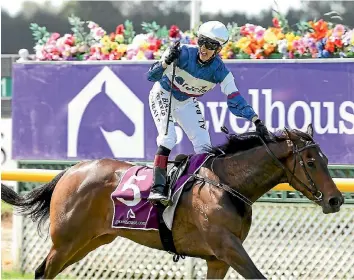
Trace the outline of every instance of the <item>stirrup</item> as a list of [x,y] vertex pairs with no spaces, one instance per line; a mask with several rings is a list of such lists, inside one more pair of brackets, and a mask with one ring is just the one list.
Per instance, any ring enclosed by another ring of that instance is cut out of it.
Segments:
[[164,198],[160,200],[160,203],[165,206],[167,207],[168,206],[172,206],[173,204],[172,200],[167,197],[165,198],[167,199]]
[[[166,196],[157,192],[155,193],[151,193],[147,199],[149,202],[155,205],[159,202],[160,203],[165,206],[170,206],[172,205],[172,201]],[[154,196],[154,195],[159,196],[156,198],[150,196]]]

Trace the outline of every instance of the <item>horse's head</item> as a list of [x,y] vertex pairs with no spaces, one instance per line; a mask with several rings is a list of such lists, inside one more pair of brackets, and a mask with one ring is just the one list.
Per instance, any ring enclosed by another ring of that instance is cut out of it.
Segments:
[[306,133],[296,130],[291,130],[285,129],[284,133],[290,150],[289,156],[285,160],[285,165],[287,168],[286,174],[288,183],[297,190],[304,194],[306,197],[320,205],[325,214],[338,212],[344,201],[342,194],[338,189],[335,184],[329,173],[328,166],[328,160],[321,150],[319,145],[313,139],[313,129],[310,123]]

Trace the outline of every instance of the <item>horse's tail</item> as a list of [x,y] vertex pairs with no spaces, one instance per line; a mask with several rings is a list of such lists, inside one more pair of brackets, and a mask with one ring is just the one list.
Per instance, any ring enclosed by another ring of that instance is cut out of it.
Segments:
[[30,216],[33,221],[38,223],[38,231],[49,216],[50,204],[51,198],[55,187],[61,177],[65,174],[66,170],[64,170],[54,177],[54,179],[48,183],[34,189],[26,195],[22,196],[18,194],[10,188],[2,184],[1,185],[1,200],[11,205],[15,206],[18,213],[26,216]]

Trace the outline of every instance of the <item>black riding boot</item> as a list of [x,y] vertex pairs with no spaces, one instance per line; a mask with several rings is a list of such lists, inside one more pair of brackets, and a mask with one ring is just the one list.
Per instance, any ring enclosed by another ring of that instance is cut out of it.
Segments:
[[166,193],[167,170],[167,157],[165,156],[157,155],[154,163],[153,174],[153,183],[148,199],[151,203],[155,204],[159,202],[165,206],[169,204],[170,202]]
[[148,200],[155,203],[157,202],[161,202],[161,200],[166,200],[168,199],[165,193],[166,181],[166,170],[162,168],[158,167],[155,166],[153,170],[153,186],[152,186]]

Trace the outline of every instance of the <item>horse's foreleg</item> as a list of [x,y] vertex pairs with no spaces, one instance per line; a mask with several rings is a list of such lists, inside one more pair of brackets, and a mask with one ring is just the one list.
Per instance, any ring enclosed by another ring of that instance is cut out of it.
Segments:
[[219,236],[219,242],[213,246],[213,250],[215,255],[218,259],[223,261],[229,265],[246,279],[266,279],[264,275],[260,272],[251,259],[245,250],[240,239],[233,234],[228,232]]
[[225,276],[230,266],[226,263],[222,261],[216,260],[208,260],[207,263],[208,270],[207,271],[207,279],[223,279]]

